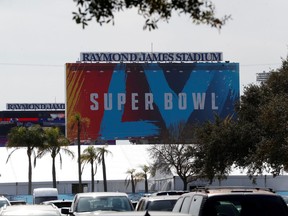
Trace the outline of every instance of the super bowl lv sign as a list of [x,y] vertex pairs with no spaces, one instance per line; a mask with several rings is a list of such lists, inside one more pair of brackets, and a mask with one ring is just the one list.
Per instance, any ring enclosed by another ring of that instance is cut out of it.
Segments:
[[[98,138],[106,140],[146,137],[153,137],[158,136],[163,129],[167,128],[171,125],[181,122],[192,124],[199,123],[209,120],[214,120],[215,112],[221,117],[225,117],[234,113],[234,103],[239,100],[239,63],[66,63],[67,119],[76,112],[80,112],[82,117],[86,117],[90,119],[90,125],[80,139],[90,139],[94,140]],[[67,127],[67,136],[71,139],[75,139],[75,134]]]

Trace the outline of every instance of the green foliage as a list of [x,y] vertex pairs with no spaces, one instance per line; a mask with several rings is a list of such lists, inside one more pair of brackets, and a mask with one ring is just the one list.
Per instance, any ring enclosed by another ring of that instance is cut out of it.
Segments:
[[86,148],[81,155],[81,164],[83,164],[83,166],[82,171],[84,168],[85,164],[90,163],[91,167],[91,180],[92,192],[94,192],[94,177],[97,171],[97,163],[99,155],[96,148],[94,146],[90,146]]
[[66,153],[73,158],[74,156],[73,152],[72,152],[66,147],[70,145],[70,144],[69,140],[65,137],[65,135],[61,133],[60,129],[57,127],[50,127],[52,128],[48,128],[44,129],[45,140],[42,146],[40,146],[38,150],[37,157],[40,158],[44,156],[44,155],[48,153],[50,154],[52,158],[55,158],[58,154],[60,157],[60,162],[62,162],[61,155],[60,151],[63,150],[64,153]]
[[85,137],[86,128],[89,127],[90,121],[90,119],[86,117],[82,117],[81,114],[82,113],[77,112],[70,116],[70,117],[68,121],[68,128],[69,126],[71,130],[74,130],[76,127],[77,133],[77,140],[78,158],[78,171],[79,185],[78,192],[83,192],[82,184],[81,169],[81,140],[80,142],[81,136],[81,132],[83,132]]
[[33,125],[35,126],[27,127],[21,126],[12,128],[8,135],[8,142],[6,146],[7,147],[17,147],[15,148],[22,147],[26,147],[32,150],[34,147],[38,147],[42,145],[45,138],[43,130],[39,125]]
[[287,168],[288,162],[288,92],[288,64],[287,59],[282,61],[282,66],[278,70],[270,71],[271,74],[266,82],[258,86],[254,85],[251,85],[245,88],[244,94],[241,98],[241,102],[237,108],[239,119],[239,125],[241,137],[241,143],[239,143],[245,151],[244,161],[237,160],[238,165],[247,168],[249,176],[253,176],[264,173],[264,171],[269,172],[275,176],[280,174],[282,170]]
[[104,192],[107,192],[107,184],[106,167],[105,156],[109,154],[112,154],[111,151],[110,152],[107,148],[107,145],[106,145],[102,147],[100,147],[96,149],[98,157],[97,157],[98,159],[97,163],[102,165],[103,177],[104,188]]
[[247,173],[254,181],[256,176],[268,172],[275,176],[288,169],[288,73],[288,64],[287,59],[282,61],[282,67],[277,70],[272,71],[267,81],[259,85],[251,84],[245,87],[239,103],[235,107],[237,114],[237,121],[233,121],[227,117],[226,119],[220,119],[217,115],[214,123],[208,122],[202,126],[197,131],[197,138],[198,136],[195,166],[198,168],[198,172],[204,177],[212,181],[216,178],[220,180],[226,177],[234,166],[247,170]]
[[14,148],[15,149],[11,152],[10,152],[7,158],[7,162],[15,151],[20,148],[27,148],[28,166],[28,194],[32,194],[32,156],[36,154],[35,153],[34,149],[37,148],[42,147],[44,143],[45,139],[45,135],[43,130],[41,126],[39,125],[34,125],[30,127],[19,126],[21,127],[16,127],[12,128],[8,135],[8,141],[6,147],[10,148]]
[[152,167],[147,165],[140,165],[141,171],[135,174],[135,178],[139,181],[144,180],[145,188],[145,193],[148,193],[148,174],[154,175]]
[[211,182],[216,178],[220,181],[226,178],[230,171],[235,159],[234,149],[237,138],[237,134],[235,124],[231,117],[226,117],[225,119],[221,119],[217,116],[215,116],[215,123],[207,122],[197,129],[197,137],[198,137],[195,161],[195,165],[201,177],[207,179]]
[[73,18],[77,24],[81,24],[84,29],[93,18],[101,25],[107,23],[114,23],[114,13],[134,8],[138,9],[138,14],[144,17],[146,20],[143,28],[146,29],[153,30],[158,28],[157,24],[160,20],[168,22],[172,16],[173,13],[188,15],[194,24],[205,24],[220,29],[230,17],[226,15],[220,19],[215,16],[215,5],[211,1],[191,0],[174,0],[172,1],[156,0],[101,0],[97,1],[83,0],[74,0],[76,3],[78,8],[78,12],[73,12]]
[[36,166],[36,158],[42,158],[45,154],[50,154],[52,159],[52,171],[53,187],[55,188],[57,187],[56,183],[56,174],[55,159],[57,155],[59,156],[60,160],[60,168],[62,165],[62,158],[61,151],[62,151],[66,154],[74,158],[74,155],[72,151],[71,151],[66,147],[70,145],[70,144],[69,140],[63,135],[58,127],[53,127],[49,128],[45,128],[44,130],[44,134],[45,138],[43,145],[38,148],[38,151],[37,156],[34,161],[34,166]]
[[132,168],[133,169],[129,169],[126,171],[126,175],[127,173],[128,175],[125,180],[126,188],[128,187],[131,182],[132,192],[133,193],[135,193],[135,188],[138,181],[136,181],[140,179],[137,179],[136,174],[136,169]]
[[[81,163],[90,163],[91,165],[94,164],[95,161],[96,163],[98,159],[98,155],[97,150],[94,146],[89,146],[85,149],[84,149],[83,153],[81,155]],[[95,162],[95,166],[97,166],[97,163],[96,164]],[[95,176],[95,173],[94,174]]]

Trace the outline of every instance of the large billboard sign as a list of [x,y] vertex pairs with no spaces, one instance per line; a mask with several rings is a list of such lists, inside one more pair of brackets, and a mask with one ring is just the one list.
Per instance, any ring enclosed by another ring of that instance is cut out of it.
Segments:
[[[0,111],[0,147],[5,146],[7,141],[7,136],[10,131],[13,127],[20,126],[29,127],[33,125],[37,124],[43,127],[59,127],[62,133],[65,133],[65,111],[63,108],[65,104],[52,104],[54,103],[49,104],[43,103],[46,105],[40,104],[7,104],[7,111]],[[51,110],[51,107],[55,108],[56,106],[60,110]],[[39,107],[43,109],[42,111]]]
[[[167,128],[180,122],[185,122],[185,124],[194,124],[203,122],[207,120],[213,120],[216,112],[221,118],[233,114],[235,102],[239,100],[239,63],[212,63],[159,63],[149,62],[125,63],[121,62],[117,63],[82,63],[66,63],[66,106],[67,122],[71,116],[77,112],[83,117],[90,119],[90,125],[83,133],[81,139],[85,140],[89,139],[94,140],[99,139],[106,140],[157,137],[163,129]],[[69,139],[76,139],[76,132],[67,127],[67,135]]]

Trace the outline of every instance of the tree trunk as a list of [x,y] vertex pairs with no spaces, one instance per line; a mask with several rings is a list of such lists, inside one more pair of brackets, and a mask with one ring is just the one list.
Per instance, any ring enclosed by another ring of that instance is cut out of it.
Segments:
[[93,163],[95,162],[91,161],[91,189],[93,193],[94,191],[94,168]]
[[57,188],[56,181],[56,176],[55,161],[55,157],[52,157],[52,176],[53,184],[53,188]]
[[78,193],[82,193],[83,191],[82,185],[81,170],[81,146],[80,135],[81,131],[80,126],[81,128],[80,122],[78,122],[77,134],[77,138],[78,154],[78,174],[79,180]]
[[28,194],[31,195],[32,193],[32,168],[31,155],[31,151],[29,147],[26,148],[28,148],[27,151],[28,158],[29,162],[27,163],[29,163],[28,168]]
[[183,181],[183,190],[186,191],[187,189],[188,184],[187,179],[188,178],[184,178],[182,179]]
[[103,176],[104,190],[104,192],[107,192],[107,181],[106,174],[106,170],[105,159],[104,154],[103,152],[102,158],[102,162]]
[[78,123],[77,133],[77,137],[78,153],[78,168],[79,184],[78,191],[79,193],[83,192],[82,184],[81,171],[81,148],[80,135],[81,131],[80,127],[81,129],[80,120]]
[[145,193],[148,193],[148,181],[146,173],[145,176]]
[[132,191],[133,195],[135,192],[135,184],[133,175],[131,175],[131,179]]

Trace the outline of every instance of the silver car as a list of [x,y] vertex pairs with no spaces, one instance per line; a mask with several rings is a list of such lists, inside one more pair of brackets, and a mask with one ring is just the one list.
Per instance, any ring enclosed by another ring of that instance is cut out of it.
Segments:
[[96,213],[105,212],[134,211],[134,210],[133,206],[126,193],[114,192],[92,192],[88,193],[80,193],[76,194],[72,202],[71,207],[72,208],[61,208],[61,213],[64,214],[82,215],[82,213],[89,213],[93,212]]

